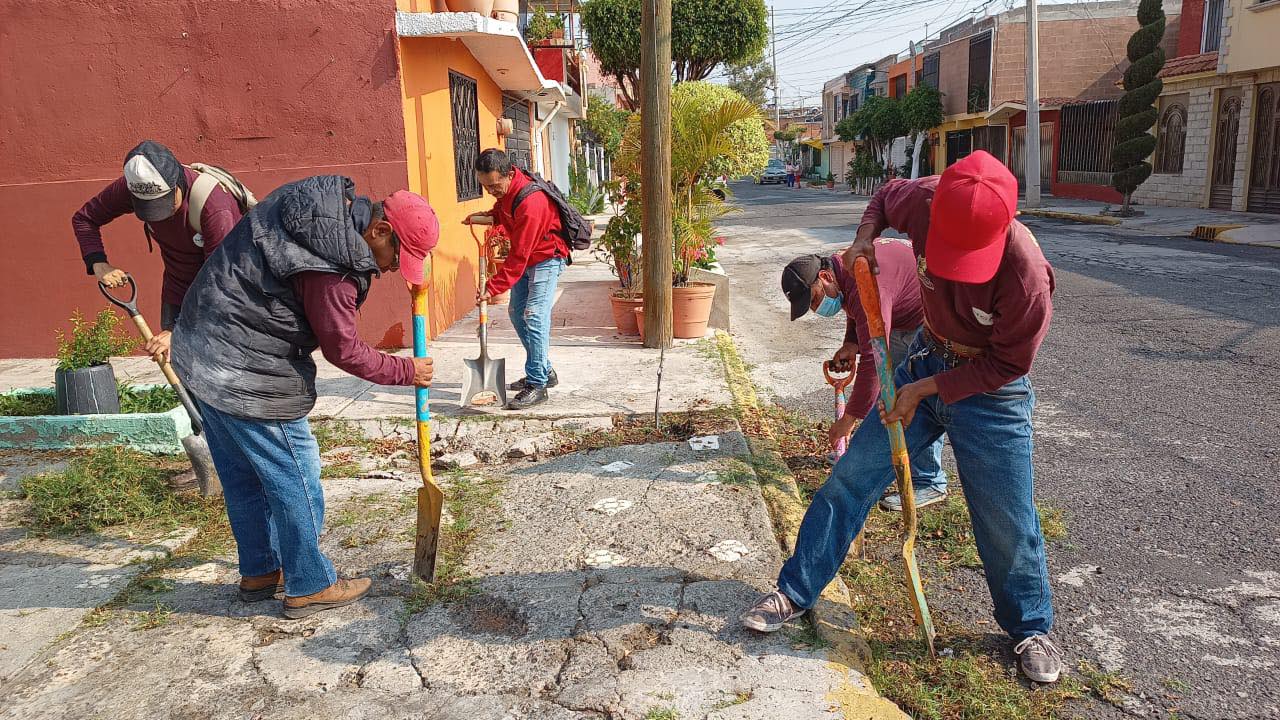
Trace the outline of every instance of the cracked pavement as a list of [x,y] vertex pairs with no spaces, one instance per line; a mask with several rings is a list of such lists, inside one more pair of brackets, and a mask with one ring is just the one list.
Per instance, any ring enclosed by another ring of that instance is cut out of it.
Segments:
[[[324,545],[342,573],[373,575],[374,592],[360,603],[293,622],[278,617],[278,601],[244,604],[236,598],[234,553],[173,564],[158,573],[165,584],[138,596],[123,612],[38,644],[0,689],[0,718],[411,718],[473,720],[516,718],[641,720],[654,711],[674,710],[681,719],[837,718],[869,691],[862,676],[835,662],[802,625],[766,637],[739,628],[735,618],[773,580],[782,558],[751,470],[741,459],[747,447],[741,433],[726,432],[717,450],[694,450],[686,443],[621,446],[545,459],[471,468],[467,473],[502,483],[463,564],[474,580],[464,596],[409,614],[405,599],[414,589],[408,575],[417,476],[403,460],[362,459],[366,477],[325,479],[328,507]],[[585,558],[603,549],[621,558],[613,568],[590,568]],[[161,603],[170,613],[148,630],[139,620]],[[83,604],[86,610],[120,589],[113,585]]]
[[[1030,218],[1027,222],[1056,271],[1055,319],[1031,375],[1038,398],[1035,420],[1037,494],[1066,513],[1068,536],[1049,556],[1057,616],[1055,631],[1072,667],[1083,659],[1130,680],[1135,688],[1117,707],[1097,702],[1086,707],[1087,718],[1168,717],[1220,720],[1280,718],[1280,521],[1272,510],[1280,501],[1280,403],[1280,251],[1147,235],[1111,228]],[[782,266],[798,253],[834,253],[849,244],[867,200],[842,193],[790,191],[735,184],[740,212],[723,220],[727,243],[718,254],[735,283],[734,307],[734,334],[757,383],[776,403],[825,421],[832,413],[831,393],[817,365],[839,346],[844,324],[809,317],[790,324],[777,278]],[[992,627],[989,598],[980,571],[959,571],[928,595],[934,611],[977,627]]]

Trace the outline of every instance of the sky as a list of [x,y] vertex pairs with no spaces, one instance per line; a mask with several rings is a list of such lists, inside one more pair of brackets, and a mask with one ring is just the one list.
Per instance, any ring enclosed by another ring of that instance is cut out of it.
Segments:
[[[929,38],[936,38],[939,31],[977,11],[978,15],[1001,12],[1025,4],[1021,0],[765,0],[773,8],[776,21],[777,63],[782,108],[801,106],[820,106],[822,87],[825,82],[859,65],[908,49],[909,42],[926,40],[926,22]],[[719,72],[710,79],[723,81],[723,74]]]

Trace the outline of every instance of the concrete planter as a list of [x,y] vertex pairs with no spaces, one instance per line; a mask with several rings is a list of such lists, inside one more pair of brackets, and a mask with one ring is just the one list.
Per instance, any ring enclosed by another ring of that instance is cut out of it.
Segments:
[[[83,415],[0,416],[0,448],[16,448],[49,450],[96,447],[119,445],[153,453],[177,454],[183,452],[182,438],[192,434],[190,419],[180,405],[174,409],[160,413],[108,414]],[[45,388],[25,388],[6,393],[11,395],[42,394],[52,395],[54,390]]]

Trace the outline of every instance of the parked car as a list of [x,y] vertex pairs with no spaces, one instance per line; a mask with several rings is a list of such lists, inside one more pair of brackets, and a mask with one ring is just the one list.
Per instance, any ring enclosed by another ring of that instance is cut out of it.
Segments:
[[774,183],[781,184],[786,181],[786,170],[784,164],[779,160],[773,159],[768,161],[768,164],[758,180],[758,184]]

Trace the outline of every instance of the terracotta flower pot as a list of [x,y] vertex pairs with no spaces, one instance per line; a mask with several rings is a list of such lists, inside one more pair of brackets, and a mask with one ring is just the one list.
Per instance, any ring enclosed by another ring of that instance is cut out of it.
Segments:
[[644,330],[643,305],[634,308],[634,321],[637,326],[637,331],[642,345],[644,341]]
[[472,12],[477,13],[485,17],[489,17],[493,10],[494,0],[447,0],[447,5],[452,12]]
[[677,338],[703,338],[706,332],[716,287],[710,283],[691,283],[684,287],[673,287],[672,292],[673,336]]
[[492,17],[497,20],[514,23],[518,21],[519,7],[519,0],[493,0]]
[[635,310],[642,306],[643,300],[642,296],[638,295],[632,298],[623,297],[616,294],[610,294],[611,308],[617,329],[620,335],[639,335]]

